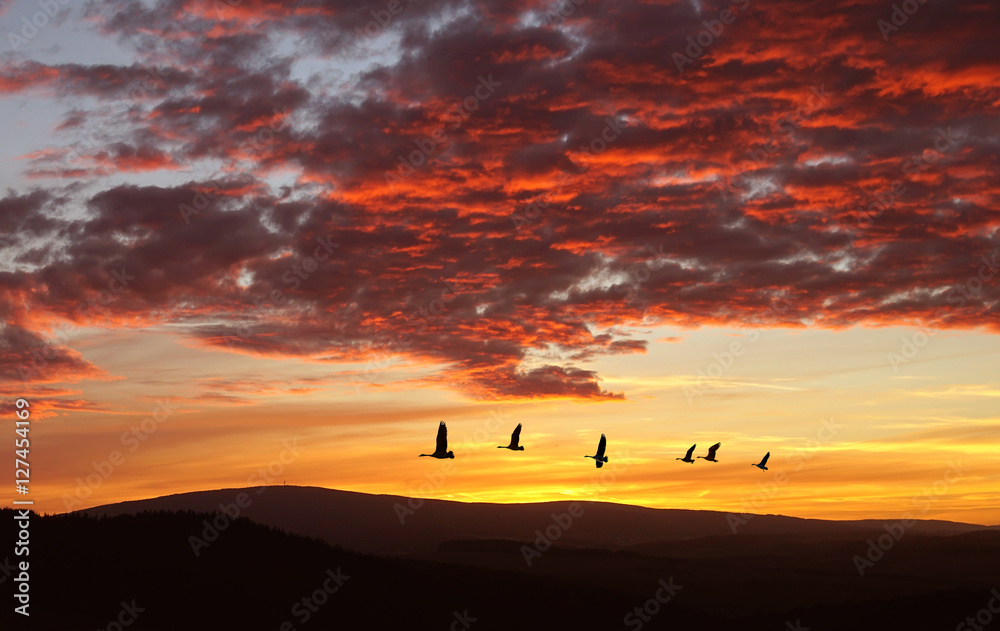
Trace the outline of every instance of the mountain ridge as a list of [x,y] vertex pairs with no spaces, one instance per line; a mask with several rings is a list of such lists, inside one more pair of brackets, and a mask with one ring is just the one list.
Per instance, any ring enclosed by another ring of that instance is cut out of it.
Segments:
[[[243,506],[238,515],[295,533],[318,538],[357,551],[380,554],[416,554],[432,552],[443,542],[464,539],[536,541],[539,533],[558,531],[561,546],[621,549],[639,545],[714,536],[751,535],[851,536],[879,531],[897,519],[827,520],[771,514],[746,515],[733,522],[733,514],[715,510],[656,508],[589,500],[563,500],[510,504],[430,499],[303,486],[269,486],[196,491],[97,506],[75,512],[98,516],[157,510],[192,510],[198,512],[220,512],[220,506],[235,505],[243,493]],[[950,535],[1000,529],[1000,527],[943,520],[917,520],[906,530],[924,535]],[[577,518],[569,514],[574,504]]]

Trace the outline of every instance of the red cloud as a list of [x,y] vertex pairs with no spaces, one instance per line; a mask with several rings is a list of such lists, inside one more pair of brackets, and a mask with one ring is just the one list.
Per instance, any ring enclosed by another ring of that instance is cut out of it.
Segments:
[[[99,66],[20,63],[0,68],[0,90],[47,95],[73,106],[60,132],[71,140],[32,152],[27,173],[82,179],[87,185],[56,193],[12,192],[1,201],[0,226],[31,235],[34,246],[1,241],[14,265],[0,274],[0,293],[21,308],[79,322],[174,322],[204,344],[244,353],[366,363],[369,378],[393,355],[443,367],[440,380],[476,398],[569,397],[599,400],[621,397],[601,388],[599,376],[579,365],[601,354],[645,351],[618,324],[841,326],[918,322],[939,326],[997,328],[1000,298],[996,144],[999,60],[992,43],[1000,18],[985,5],[924,5],[887,43],[874,25],[887,12],[884,2],[806,4],[788,0],[744,11],[679,73],[672,57],[728,5],[587,2],[565,19],[545,19],[547,4],[412,4],[380,28],[399,37],[399,55],[389,53],[351,75],[337,75],[342,56],[362,56],[368,12],[312,3],[247,2],[221,15],[191,1],[97,6],[92,14],[104,33],[134,47],[137,59]],[[195,172],[161,185],[108,184],[105,175],[153,170]],[[67,352],[59,361],[67,378],[94,370]],[[442,11],[460,6],[471,15],[436,29]],[[108,284],[120,269],[135,279],[114,293]],[[300,59],[288,58],[284,41],[298,42]],[[324,256],[316,248],[321,239],[340,244]],[[77,310],[99,296],[109,298],[99,309]]]

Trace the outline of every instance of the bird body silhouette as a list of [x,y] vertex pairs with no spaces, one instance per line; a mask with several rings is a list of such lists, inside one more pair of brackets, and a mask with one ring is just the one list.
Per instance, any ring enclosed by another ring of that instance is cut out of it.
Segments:
[[608,462],[610,460],[605,456],[606,444],[606,436],[602,433],[596,455],[592,456],[587,455],[583,456],[595,459],[596,468],[601,468],[603,464]]
[[436,442],[436,450],[431,454],[420,454],[420,457],[428,456],[440,459],[451,458],[455,458],[453,451],[448,451],[447,446],[447,430],[445,422],[441,421],[439,425]]
[[751,463],[751,466],[757,467],[762,470],[767,471],[768,469],[766,464],[770,455],[769,451],[763,458],[760,463]]
[[694,463],[694,459],[692,459],[692,455],[695,448],[696,448],[696,444],[690,447],[686,454],[684,458],[677,458],[674,460],[679,460],[683,462],[690,463]]
[[[719,462],[716,458],[716,453],[721,446],[721,443],[717,443],[709,448],[708,455],[704,457],[700,456],[696,458],[701,458],[711,462]],[[687,457],[690,457],[690,453],[689,453]]]
[[509,445],[505,446],[499,446],[496,448],[503,448],[508,449],[514,451],[523,451],[524,447],[519,445],[519,441],[520,433],[523,425],[519,423],[513,432],[511,436],[511,440]]

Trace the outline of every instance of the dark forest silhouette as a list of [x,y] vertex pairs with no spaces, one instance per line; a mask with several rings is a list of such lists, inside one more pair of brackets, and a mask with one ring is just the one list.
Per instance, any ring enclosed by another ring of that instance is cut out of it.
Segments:
[[[125,600],[145,609],[130,629],[222,628],[275,630],[286,620],[295,628],[444,629],[467,611],[475,620],[468,629],[624,628],[625,617],[655,595],[659,580],[669,577],[684,588],[641,628],[646,629],[781,629],[798,619],[812,631],[827,629],[951,628],[984,606],[1000,565],[1000,532],[993,530],[904,537],[868,577],[858,577],[849,560],[875,531],[865,530],[835,536],[741,535],[690,538],[615,549],[554,545],[528,569],[519,552],[525,541],[455,539],[438,543],[436,551],[397,558],[358,553],[238,517],[196,558],[188,540],[219,515],[200,512],[145,512],[98,518],[79,513],[32,518],[32,629],[107,628]],[[322,585],[333,570],[350,578],[303,624],[292,612],[293,606]],[[761,584],[761,577],[786,576],[786,585]],[[3,509],[0,518],[12,530],[12,511]],[[782,606],[784,601],[814,602],[808,606]],[[595,505],[577,521],[597,517]]]

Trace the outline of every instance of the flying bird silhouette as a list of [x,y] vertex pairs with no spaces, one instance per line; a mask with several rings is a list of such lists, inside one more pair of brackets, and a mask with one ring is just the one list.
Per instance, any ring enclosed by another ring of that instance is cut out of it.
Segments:
[[768,470],[766,464],[770,455],[769,451],[763,458],[760,463],[751,463],[751,466],[755,466],[764,471]]
[[608,462],[610,460],[605,456],[606,442],[606,436],[602,433],[596,455],[592,456],[587,455],[586,457],[595,458],[595,463],[597,468],[601,468],[603,464]]
[[691,457],[695,448],[696,448],[696,444],[690,447],[686,454],[684,458],[677,458],[674,460],[679,460],[683,462],[690,463],[694,463],[694,459]]
[[439,425],[436,442],[436,449],[434,453],[430,454],[420,454],[420,457],[428,456],[440,459],[455,457],[453,451],[448,451],[447,446],[447,430],[445,422],[441,421]]
[[[704,457],[699,456],[698,458],[706,459],[708,461],[715,462],[719,462],[716,458],[716,453],[721,446],[721,443],[717,443],[709,448],[708,455]],[[687,455],[690,457],[690,454]]]
[[503,448],[511,450],[521,451],[525,450],[523,446],[519,446],[519,441],[520,433],[523,425],[519,423],[513,432],[511,436],[511,440],[509,445],[505,446],[499,446],[496,448]]

